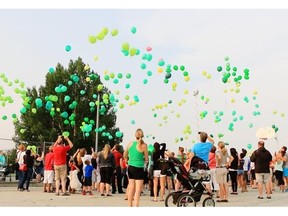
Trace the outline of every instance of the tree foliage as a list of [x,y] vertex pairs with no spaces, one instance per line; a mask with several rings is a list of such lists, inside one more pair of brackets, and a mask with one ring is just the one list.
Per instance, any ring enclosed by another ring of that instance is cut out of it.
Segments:
[[[100,76],[83,63],[82,59],[79,57],[76,61],[70,60],[68,68],[64,68],[59,62],[57,65],[54,72],[47,73],[44,87],[40,86],[38,90],[34,87],[27,89],[26,97],[23,101],[23,107],[21,111],[22,114],[19,121],[14,123],[15,129],[16,139],[21,140],[26,140],[30,142],[40,143],[45,141],[54,142],[57,138],[57,134],[68,134],[74,145],[74,150],[84,147],[88,149],[95,146],[95,142],[96,132],[98,132],[98,150],[108,143],[112,146],[122,141],[122,136],[119,136],[119,128],[116,127],[116,116],[113,108],[117,102],[114,96],[101,82]],[[96,129],[96,124],[97,106],[99,106],[99,127]],[[100,104],[97,101],[99,96]]]

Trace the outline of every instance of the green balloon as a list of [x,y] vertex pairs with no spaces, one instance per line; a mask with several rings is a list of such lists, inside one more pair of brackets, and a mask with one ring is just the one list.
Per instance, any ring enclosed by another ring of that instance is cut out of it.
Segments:
[[111,36],[117,36],[118,34],[118,30],[116,29],[112,29],[111,32]]
[[123,74],[122,73],[118,73],[117,76],[120,80],[123,76]]
[[126,42],[122,44],[122,48],[123,50],[128,52],[130,47],[129,43]]
[[225,77],[222,77],[222,81],[223,83],[227,83],[228,80],[227,77],[223,76]]
[[70,133],[67,131],[65,131],[61,134],[65,137],[69,137]]
[[183,73],[183,77],[184,75],[185,77],[189,75],[187,71],[184,71]]
[[67,45],[65,48],[66,51],[69,52],[70,52],[72,48],[71,47],[70,45]]
[[[51,67],[51,68],[49,68],[49,71],[50,73],[54,73],[55,72],[55,69]],[[15,80],[16,81],[16,80]],[[15,82],[16,83],[16,82]]]
[[222,71],[222,67],[220,66],[218,66],[217,69],[218,72],[221,72]]
[[158,62],[159,67],[160,66],[164,66],[165,64],[164,60],[162,59],[161,58]]
[[117,138],[119,138],[123,136],[122,132],[118,131],[117,131],[115,135],[116,135]]
[[68,118],[68,113],[66,112],[62,112],[61,115],[63,118]]
[[135,34],[137,30],[136,27],[132,27],[131,30],[132,33]]
[[71,97],[70,99],[70,96],[66,95],[64,98],[65,103],[66,102],[70,101]]
[[131,78],[131,74],[129,73],[127,73],[126,76],[127,79],[130,79]]
[[135,48],[131,48],[129,51],[129,55],[132,56],[136,55],[137,49]]
[[144,63],[142,63],[140,67],[142,68],[140,69],[144,69],[142,70],[146,69],[146,64]]
[[97,40],[96,36],[92,35],[91,34],[88,38],[89,42],[92,44],[96,43]]

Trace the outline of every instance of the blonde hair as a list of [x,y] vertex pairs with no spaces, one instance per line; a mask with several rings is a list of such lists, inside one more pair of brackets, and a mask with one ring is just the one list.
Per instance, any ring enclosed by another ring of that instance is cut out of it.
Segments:
[[227,151],[227,149],[225,147],[225,143],[223,141],[219,141],[218,145],[220,148],[223,155],[226,155]]
[[25,150],[25,145],[21,143],[18,147],[18,150],[23,151]]
[[93,152],[92,155],[92,157],[96,158],[97,156],[97,152]]
[[104,147],[103,151],[103,155],[104,159],[107,159],[108,156],[111,151],[111,148],[109,144],[106,144]]

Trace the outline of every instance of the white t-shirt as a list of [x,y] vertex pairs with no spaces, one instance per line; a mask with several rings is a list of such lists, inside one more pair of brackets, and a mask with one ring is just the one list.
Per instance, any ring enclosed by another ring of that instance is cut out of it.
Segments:
[[26,152],[25,151],[21,152],[23,151],[19,151],[17,154],[18,163],[19,165],[24,164],[24,155],[26,155]]
[[250,159],[247,154],[243,159],[244,159],[245,163],[244,161],[243,169],[244,171],[248,171],[249,161],[250,163]]
[[86,166],[85,161],[88,160],[90,161],[90,165],[91,163],[92,155],[86,155],[88,154],[85,155],[82,157],[81,158],[83,165],[83,174],[85,174],[85,168]]

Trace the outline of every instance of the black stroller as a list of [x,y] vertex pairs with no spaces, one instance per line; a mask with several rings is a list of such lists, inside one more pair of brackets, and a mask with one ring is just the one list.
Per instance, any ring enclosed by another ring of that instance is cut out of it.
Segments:
[[178,207],[196,207],[196,203],[200,201],[203,194],[205,193],[209,196],[203,200],[202,205],[204,207],[215,207],[215,202],[213,198],[213,194],[208,191],[203,182],[210,182],[210,176],[207,171],[208,167],[207,163],[200,158],[196,156],[194,156],[191,162],[191,167],[188,173],[184,166],[176,157],[169,157],[167,163],[174,174],[177,175],[177,179],[180,181],[183,186],[183,190],[173,192],[169,193],[165,199],[165,206],[167,207],[175,205]]

